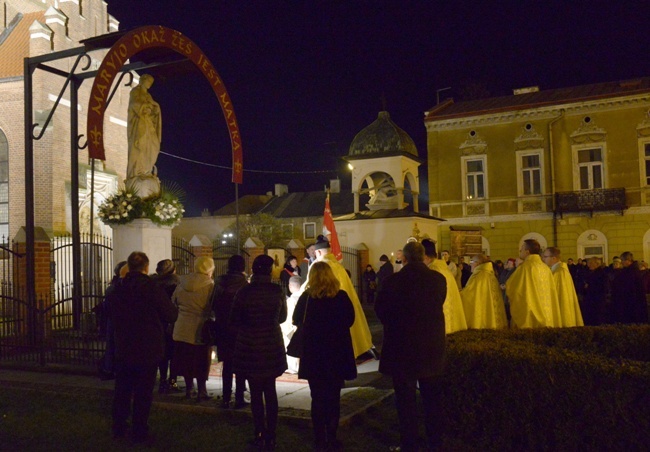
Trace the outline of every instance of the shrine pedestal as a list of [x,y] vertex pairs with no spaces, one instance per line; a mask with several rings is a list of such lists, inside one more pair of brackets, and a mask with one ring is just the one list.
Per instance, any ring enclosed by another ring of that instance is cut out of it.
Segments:
[[159,261],[165,259],[172,259],[172,226],[161,226],[155,225],[150,219],[137,219],[130,223],[123,225],[111,226],[113,230],[113,262],[116,264],[121,261],[125,261],[133,251],[142,251],[149,257],[149,273],[153,273]]

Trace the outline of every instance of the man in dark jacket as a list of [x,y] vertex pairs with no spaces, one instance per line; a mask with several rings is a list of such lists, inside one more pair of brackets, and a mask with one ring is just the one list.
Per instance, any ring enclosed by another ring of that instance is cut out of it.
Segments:
[[438,378],[444,367],[446,342],[445,333],[445,322],[442,308],[446,295],[446,280],[440,273],[428,269],[423,262],[424,248],[420,243],[410,242],[405,245],[403,252],[405,265],[401,271],[386,278],[382,288],[377,295],[375,310],[384,327],[384,339],[379,371],[392,376],[399,421],[402,451],[418,450],[418,428],[416,404],[416,386],[419,386],[424,408],[426,433],[430,450],[437,450],[441,444],[440,418],[442,413],[439,400],[441,387]]
[[[228,261],[228,270],[226,274],[219,276],[215,284],[212,301],[212,307],[214,312],[216,324],[216,341],[218,360],[223,362],[222,374],[223,386],[223,393],[222,408],[230,408],[233,378],[233,356],[237,334],[237,329],[228,322],[234,298],[239,289],[248,285],[244,272],[245,268],[245,259],[239,255],[232,255]],[[235,408],[244,408],[247,404],[244,397],[246,386],[244,377],[239,375],[236,379],[235,400]]]
[[633,255],[630,251],[621,253],[622,269],[614,278],[612,282],[612,308],[613,320],[618,323],[630,324],[635,323],[648,323],[648,311],[645,292],[645,287],[643,282],[642,275],[637,262],[633,260]]
[[394,268],[387,255],[383,254],[380,258],[380,266],[376,276],[377,282],[377,290],[380,290],[385,279],[390,275],[394,274]]
[[145,442],[150,439],[147,424],[153,396],[157,368],[164,355],[164,331],[163,324],[173,322],[177,319],[178,311],[163,290],[156,286],[147,275],[149,270],[149,260],[144,252],[132,252],[128,259],[129,273],[110,295],[112,306],[111,315],[114,328],[116,375],[115,389],[113,405],[113,433],[116,438],[124,437],[127,429],[127,419],[131,411],[131,398],[133,398],[132,437],[135,442]]

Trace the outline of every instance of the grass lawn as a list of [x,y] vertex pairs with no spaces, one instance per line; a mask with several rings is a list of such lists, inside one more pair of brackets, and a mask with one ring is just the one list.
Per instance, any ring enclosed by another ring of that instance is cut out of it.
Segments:
[[[87,450],[99,451],[110,450],[135,449],[127,441],[117,442],[111,438],[111,397],[97,394],[57,394],[6,386],[0,395],[0,450],[18,451]],[[237,451],[250,449],[248,443],[253,435],[252,418],[225,411],[215,415],[158,408],[154,406],[150,418],[150,429],[156,439],[155,450],[222,450]],[[397,420],[392,398],[371,409],[352,423],[339,429],[339,438],[343,441],[346,451],[380,451],[398,443]],[[310,427],[285,423],[281,418],[278,430],[278,451],[311,451],[312,432]]]

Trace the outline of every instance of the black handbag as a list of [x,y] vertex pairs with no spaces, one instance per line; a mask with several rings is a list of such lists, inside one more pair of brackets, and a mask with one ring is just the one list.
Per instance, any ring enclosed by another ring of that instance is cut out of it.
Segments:
[[292,336],[287,347],[287,355],[292,357],[299,358],[302,356],[304,349],[304,338],[305,324],[306,314],[309,302],[309,296],[306,303],[305,310],[303,316],[303,320],[302,324],[298,327]]
[[216,321],[209,318],[204,323],[202,327],[201,334],[201,342],[207,345],[211,346],[215,345],[216,341]]

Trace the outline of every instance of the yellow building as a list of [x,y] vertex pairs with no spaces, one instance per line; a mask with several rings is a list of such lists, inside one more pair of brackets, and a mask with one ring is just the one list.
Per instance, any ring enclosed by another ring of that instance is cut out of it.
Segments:
[[541,91],[536,87],[515,90],[512,96],[454,103],[451,99],[424,113],[427,135],[430,215],[448,220],[448,225],[440,225],[438,231],[440,247],[458,255],[467,255],[481,251],[496,259],[516,258],[521,241],[535,237],[543,247],[554,245],[561,249],[563,258],[600,256],[607,262],[624,251],[632,251],[636,259],[650,261],[650,77],[632,80]]

